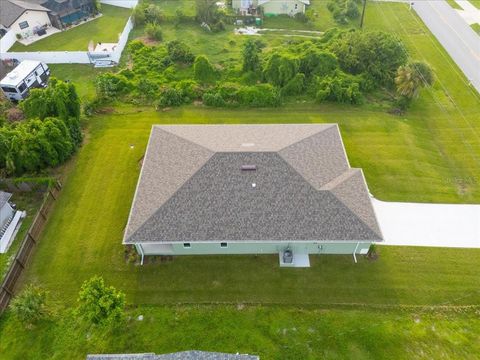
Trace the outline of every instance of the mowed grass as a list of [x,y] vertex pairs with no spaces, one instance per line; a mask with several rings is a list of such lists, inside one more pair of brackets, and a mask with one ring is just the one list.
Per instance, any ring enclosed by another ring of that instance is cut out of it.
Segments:
[[[308,309],[272,306],[217,305],[213,306],[195,306],[141,307],[128,311],[129,321],[117,331],[81,326],[71,314],[64,312],[28,330],[10,317],[0,321],[0,331],[9,337],[0,337],[0,350],[3,359],[85,359],[87,354],[98,353],[137,353],[153,352],[160,354],[193,349],[233,353],[246,353],[259,355],[261,360],[366,359],[467,359],[477,359],[480,352],[480,320],[474,310],[440,311],[431,312],[414,309],[395,311],[384,309]],[[142,322],[136,320],[139,315],[145,316]]]
[[[368,115],[360,111],[354,115],[317,107],[307,111],[298,109],[282,109],[282,116],[275,110],[253,111],[217,111],[193,107],[185,108],[163,113],[126,107],[118,109],[118,113],[96,117],[91,120],[88,143],[81,149],[76,165],[67,181],[24,281],[37,282],[47,287],[58,301],[73,305],[79,288],[83,280],[100,273],[106,280],[127,293],[128,300],[134,304],[237,302],[268,304],[329,304],[346,303],[438,305],[446,302],[454,304],[475,304],[480,302],[478,290],[479,266],[472,266],[480,260],[480,250],[381,247],[379,260],[372,262],[363,259],[356,265],[350,256],[311,256],[312,267],[308,269],[279,269],[277,256],[224,256],[178,257],[173,262],[149,264],[142,267],[126,263],[121,241],[151,126],[160,123],[252,123],[339,122],[342,130],[349,154],[355,154],[359,148],[365,154],[363,162],[368,175],[370,168],[387,169],[384,179],[377,179],[377,186],[395,182],[395,186],[385,189],[383,194],[394,198],[399,196],[398,189],[416,189],[417,193],[410,192],[411,200],[436,196],[429,187],[437,175],[435,166],[431,168],[432,178],[422,179],[422,173],[412,168],[402,173],[396,169],[410,168],[401,164],[418,161],[441,161],[416,143],[428,148],[429,134],[418,130],[391,116]],[[360,165],[357,157],[351,157],[353,167]],[[425,160],[416,160],[421,152]],[[407,187],[402,183],[410,178]],[[402,157],[400,164],[396,164],[398,157]],[[447,194],[449,185],[443,186]]]
[[112,43],[118,42],[119,36],[122,32],[131,13],[131,9],[123,8],[102,4],[101,12],[103,16],[99,18],[78,26],[38,41],[30,45],[26,46],[18,42],[8,51],[13,52],[55,51],[87,51],[89,42],[93,41],[95,45],[97,42]]

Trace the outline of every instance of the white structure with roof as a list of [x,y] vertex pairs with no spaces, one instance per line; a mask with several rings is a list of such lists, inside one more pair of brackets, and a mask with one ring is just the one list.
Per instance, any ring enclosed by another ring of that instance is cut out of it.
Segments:
[[21,211],[16,211],[13,207],[9,202],[12,195],[11,193],[0,191],[0,253],[5,253],[8,249],[10,245],[13,240],[18,229],[22,219],[25,215],[25,213]]
[[50,75],[50,70],[46,64],[38,61],[30,60],[24,60],[12,71],[5,76],[0,82],[0,86],[3,92],[8,99],[18,101],[23,99],[28,96],[29,89],[34,88],[46,87],[48,79]]

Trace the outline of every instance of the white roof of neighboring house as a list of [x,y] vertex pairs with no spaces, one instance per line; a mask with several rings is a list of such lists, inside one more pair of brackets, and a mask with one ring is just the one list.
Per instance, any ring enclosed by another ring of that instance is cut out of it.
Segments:
[[1,191],[0,192],[0,209],[9,201],[12,195],[12,194],[7,192]]
[[[279,1],[277,0],[259,0],[258,3],[258,5],[262,5],[266,3],[268,3],[274,1]],[[306,5],[310,5],[310,0],[296,0],[303,3]]]
[[26,11],[28,10],[49,12],[50,10],[40,5],[24,1],[16,0],[0,0],[0,24],[8,28]]
[[6,75],[0,82],[1,85],[16,86],[37,67],[41,64],[41,62],[32,60],[24,60],[13,70]]

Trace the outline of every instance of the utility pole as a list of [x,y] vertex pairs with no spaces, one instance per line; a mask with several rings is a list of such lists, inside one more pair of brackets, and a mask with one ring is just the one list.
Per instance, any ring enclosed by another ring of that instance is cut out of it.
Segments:
[[367,0],[363,0],[363,7],[361,16],[360,29],[364,28],[363,27],[365,13]]

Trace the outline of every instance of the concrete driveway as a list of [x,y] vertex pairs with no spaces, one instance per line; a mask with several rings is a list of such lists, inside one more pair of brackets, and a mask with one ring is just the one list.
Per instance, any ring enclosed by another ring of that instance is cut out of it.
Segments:
[[384,202],[376,199],[372,199],[373,204],[385,241],[384,245],[428,246],[470,248],[480,248],[480,205],[457,205]]
[[444,0],[429,1],[421,0],[413,1],[413,8],[422,20],[446,50],[463,72],[467,78],[480,94],[480,38],[459,14]]

